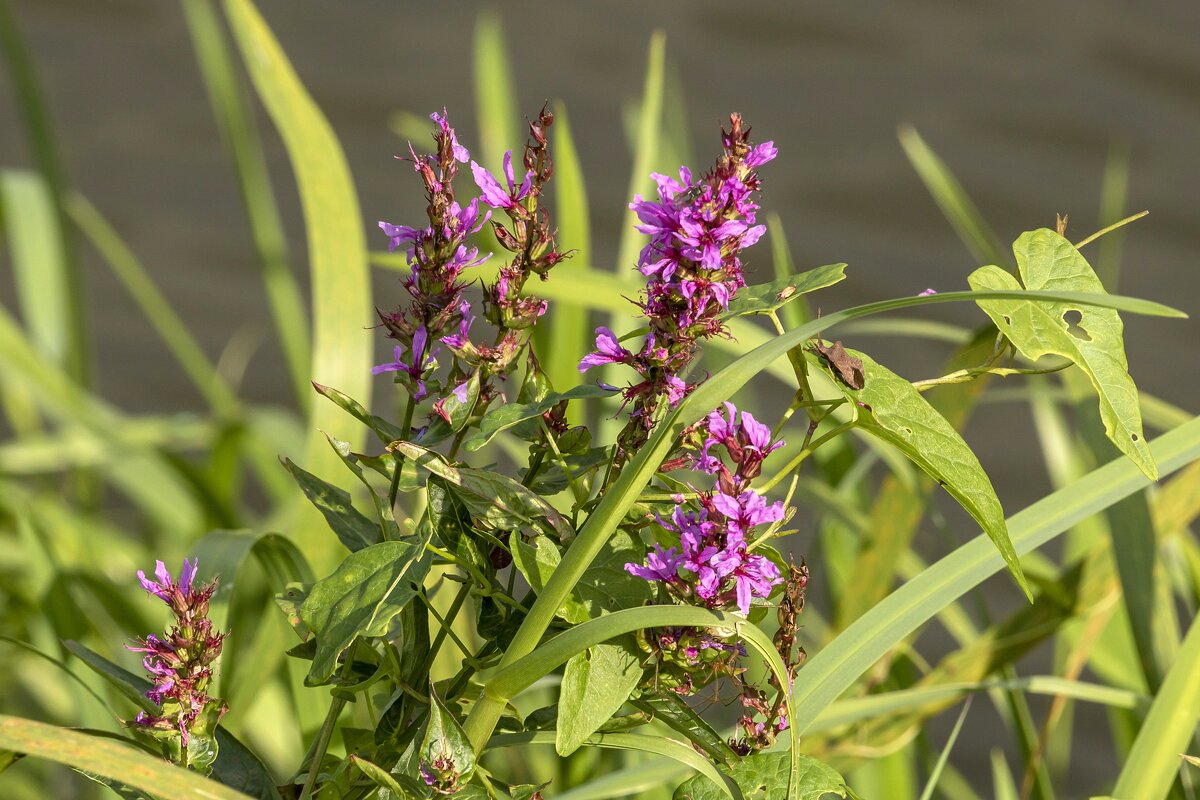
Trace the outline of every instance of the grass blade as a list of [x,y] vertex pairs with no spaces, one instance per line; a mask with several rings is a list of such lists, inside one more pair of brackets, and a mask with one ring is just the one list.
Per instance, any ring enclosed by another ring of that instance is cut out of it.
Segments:
[[[306,224],[315,326],[310,378],[361,399],[370,396],[371,337],[365,330],[371,319],[371,292],[359,204],[344,154],[329,123],[304,88],[278,42],[250,0],[225,0],[224,6],[252,80],[287,149],[297,181]],[[364,428],[331,403],[313,403],[309,421],[309,434],[304,458],[306,469],[321,477],[341,476],[342,467],[336,454],[328,446],[324,432],[359,449],[366,436]],[[305,508],[294,521],[294,532],[320,571],[329,564],[336,547],[315,510]]]
[[73,194],[68,198],[68,211],[71,218],[107,262],[145,315],[193,384],[217,414],[235,413],[239,403],[233,391],[221,377],[208,357],[158,288],[149,274],[121,238],[119,234],[90,202],[83,195]]
[[1156,800],[1167,797],[1181,763],[1180,753],[1187,752],[1196,728],[1200,698],[1200,670],[1196,666],[1200,661],[1200,619],[1193,621],[1176,658],[1145,718],[1112,792],[1114,800]]
[[[481,163],[495,174],[499,174],[504,153],[518,142],[520,117],[512,68],[508,58],[505,38],[500,18],[494,11],[485,11],[479,15],[475,26],[473,46],[474,92],[480,129]],[[520,161],[519,153],[514,153],[515,160]]]
[[0,748],[61,763],[143,791],[154,796],[168,796],[182,800],[248,800],[248,796],[184,768],[177,767],[162,759],[148,754],[120,742],[30,720],[0,714]]
[[[554,278],[558,283],[575,287],[590,286],[589,271],[584,265],[591,252],[590,216],[584,176],[565,107],[557,103],[554,110],[555,124],[553,129],[558,233],[557,240],[561,252],[575,250],[577,255],[559,268],[565,274]],[[590,350],[588,316],[586,306],[570,301],[559,301],[553,306],[548,326],[540,326],[534,330],[545,329],[548,334],[548,346],[543,351],[546,355],[542,365],[550,377],[552,386],[566,388],[578,379],[578,362],[582,354]],[[583,261],[577,268],[576,259]]]
[[15,288],[22,317],[33,344],[58,364],[67,367],[72,359],[70,291],[58,215],[54,198],[47,184],[39,174],[22,170],[2,170],[0,174],[0,208],[4,208],[3,223],[8,233]]
[[[636,195],[648,196],[655,186],[650,175],[658,156],[662,127],[665,62],[665,33],[657,30],[651,37],[647,62],[647,68],[640,109],[637,118],[636,146],[627,197],[631,200]],[[638,223],[636,214],[628,209],[625,214],[619,242],[616,265],[618,274],[634,267],[644,239],[634,228]]]
[[211,0],[183,0],[183,9],[213,113],[233,160],[268,299],[299,407],[307,410],[311,397],[308,375],[310,360],[307,314],[300,289],[289,264],[286,239],[257,129],[250,113],[234,63]]
[[898,135],[907,157],[946,218],[979,264],[1011,265],[1011,259],[1000,245],[999,241],[961,185],[945,164],[924,141],[915,128],[906,125],[900,128]]
[[58,273],[53,279],[62,289],[65,336],[64,365],[74,380],[86,386],[89,377],[88,338],[83,283],[74,241],[66,217],[65,208],[66,180],[49,111],[43,97],[32,60],[22,38],[8,0],[0,0],[0,51],[11,75],[18,105],[34,160],[53,201],[60,257],[49,266]]
[[[985,537],[979,536],[952,552],[876,605],[807,662],[796,693],[798,727],[804,728],[879,659],[942,608],[1002,568],[1004,562]],[[1120,458],[1092,472],[1070,486],[1052,494],[1013,516],[1008,525],[1014,548],[1019,555],[1038,548],[1088,516],[1147,486],[1148,480],[1130,463]],[[1165,475],[1200,457],[1200,417],[1154,440],[1151,450],[1161,458]]]
[[921,795],[920,800],[931,800],[942,773],[945,768],[951,751],[960,733],[971,704],[969,697],[953,728],[949,738],[938,759],[931,773],[925,788]]

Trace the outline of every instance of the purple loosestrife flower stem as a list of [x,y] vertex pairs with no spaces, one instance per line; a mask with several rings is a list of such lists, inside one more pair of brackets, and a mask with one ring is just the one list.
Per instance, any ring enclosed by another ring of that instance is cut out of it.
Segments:
[[[397,496],[402,473],[403,459],[403,454],[394,454],[395,465],[389,490],[388,508],[393,511]],[[414,398],[409,394],[406,403],[405,415],[402,426],[402,439],[407,439],[410,433],[416,404]]]

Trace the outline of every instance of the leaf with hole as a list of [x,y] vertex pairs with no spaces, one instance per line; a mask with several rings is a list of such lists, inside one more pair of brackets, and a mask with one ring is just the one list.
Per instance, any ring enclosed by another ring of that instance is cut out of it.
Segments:
[[558,755],[566,757],[580,747],[586,740],[619,711],[643,677],[643,656],[628,638],[600,644],[571,658],[565,667],[559,697],[555,745]]
[[[1158,471],[1144,439],[1138,392],[1129,372],[1123,344],[1123,323],[1116,309],[1054,301],[1014,300],[979,300],[978,304],[1024,357],[1035,360],[1051,354],[1070,360],[1087,374],[1098,395],[1100,413],[1108,438],[1151,479],[1157,479]],[[1034,290],[1080,292],[1102,295],[1106,291],[1090,265],[1069,241],[1047,228],[1021,234],[1013,246],[1022,282],[998,266],[985,266],[972,273],[968,280],[973,290]]]

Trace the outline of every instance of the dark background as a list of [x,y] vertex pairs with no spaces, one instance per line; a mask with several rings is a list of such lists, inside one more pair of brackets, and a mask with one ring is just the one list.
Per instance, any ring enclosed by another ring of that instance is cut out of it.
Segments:
[[[761,140],[774,138],[781,156],[764,170],[764,208],[780,213],[798,266],[848,261],[850,279],[818,297],[827,309],[923,290],[962,288],[974,264],[912,171],[896,138],[897,125],[912,122],[953,169],[1005,243],[1068,212],[1074,240],[1095,230],[1103,165],[1114,143],[1132,152],[1129,209],[1153,212],[1128,230],[1120,291],[1200,311],[1200,211],[1200,4],[1183,0],[1142,2],[1005,2],[801,3],[759,0],[747,3],[506,3],[500,6],[524,113],[532,114],[546,97],[566,103],[585,169],[591,203],[595,265],[611,265],[624,215],[631,163],[619,111],[641,93],[649,34],[662,28],[686,99],[696,168],[707,166],[719,144],[717,127],[733,109],[743,112]],[[287,403],[289,394],[232,168],[220,143],[179,6],[162,0],[16,0],[14,6],[58,127],[70,182],[107,214],[214,357],[240,331],[258,332],[263,341],[246,374],[243,394],[252,400]],[[446,105],[467,146],[477,146],[470,52],[477,3],[258,0],[259,7],[344,145],[357,185],[372,248],[385,246],[374,220],[410,222],[421,217],[421,197],[412,173],[391,158],[404,147],[386,122],[397,109],[422,115]],[[203,406],[123,290],[92,251],[84,251],[100,393],[128,411],[198,410]],[[1028,412],[1016,404],[982,408],[968,433],[1010,513],[1049,491]],[[1194,347],[1200,321],[1127,318],[1126,343],[1133,374],[1141,389],[1193,410],[1200,382]],[[297,264],[303,264],[303,236],[290,168],[273,129],[261,124]],[[941,352],[872,339],[855,342],[913,379],[932,376]],[[0,165],[31,164],[7,79],[0,82]],[[970,325],[984,318],[973,308],[939,306],[928,314]],[[376,301],[386,306],[399,296],[394,273],[376,273]],[[770,273],[766,243],[751,253],[751,267]],[[977,703],[976,730],[988,713]],[[12,297],[7,275],[0,296]]]

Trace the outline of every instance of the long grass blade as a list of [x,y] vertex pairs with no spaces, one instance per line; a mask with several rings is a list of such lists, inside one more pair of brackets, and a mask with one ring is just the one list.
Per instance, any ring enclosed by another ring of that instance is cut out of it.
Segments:
[[[575,257],[560,266],[552,280],[576,288],[576,296],[587,292],[578,292],[579,287],[591,287],[591,279],[586,264],[591,255],[590,217],[584,176],[565,107],[557,103],[554,110],[555,122],[553,126],[558,233],[557,240],[562,252],[575,250]],[[577,379],[579,358],[590,349],[587,305],[567,300],[561,300],[553,306],[547,330],[549,335],[543,366],[555,387],[567,388]]]
[[[955,550],[871,609],[806,663],[796,693],[800,732],[880,658],[945,606],[1002,568],[1004,562],[982,535]],[[1023,510],[1009,519],[1009,530],[1014,548],[1020,555],[1036,549],[1086,517],[1143,488],[1149,483],[1131,462],[1119,458]],[[1156,457],[1161,455],[1167,474],[1200,457],[1200,417],[1154,440],[1151,446]]]
[[931,800],[936,789],[940,778],[946,767],[950,753],[960,733],[971,704],[969,698],[964,706],[940,755],[932,771],[919,800]]
[[500,170],[504,153],[517,143],[519,114],[515,83],[500,18],[494,11],[485,11],[477,17],[473,45],[474,92],[480,131],[480,139],[484,165],[495,173]]
[[1181,763],[1180,753],[1187,752],[1200,716],[1200,668],[1200,618],[1193,621],[1176,658],[1144,720],[1112,792],[1113,800],[1158,800],[1167,796]]
[[92,204],[83,195],[73,194],[68,199],[68,212],[73,221],[110,266],[147,318],[198,391],[218,414],[232,414],[240,403],[233,391],[221,377],[208,357],[153,281],[151,276],[124,242],[120,235]]
[[900,128],[898,135],[907,157],[944,215],[978,263],[1010,266],[1011,258],[999,244],[999,240],[961,185],[946,165],[926,143],[914,128],[906,125]]
[[182,800],[248,800],[248,796],[159,758],[145,753],[127,744],[26,719],[0,714],[0,748],[57,762],[104,777],[154,796],[168,796]]
[[[370,395],[371,336],[365,329],[369,326],[372,306],[365,243],[358,201],[344,153],[329,123],[305,89],[271,31],[250,0],[224,0],[226,12],[254,86],[282,138],[295,172],[305,219],[311,275],[314,334],[311,379],[337,388],[350,396],[364,398]],[[307,471],[330,479],[343,475],[341,461],[327,443],[326,433],[359,449],[365,438],[365,429],[332,403],[313,403],[304,461]],[[302,503],[293,531],[321,570],[329,565],[337,548],[317,512]]]
[[44,267],[59,274],[49,279],[61,286],[65,329],[64,365],[74,380],[86,386],[90,375],[86,307],[84,301],[85,289],[72,233],[66,221],[65,202],[67,182],[50,113],[40,87],[33,61],[26,47],[8,0],[0,0],[0,55],[4,58],[13,82],[19,112],[36,165],[53,199],[53,208],[57,219],[56,232],[59,244],[59,258]]
[[307,313],[302,294],[289,263],[286,240],[257,128],[251,115],[233,59],[211,0],[183,0],[183,9],[213,113],[232,158],[255,247],[268,300],[299,407],[306,410],[312,398],[308,376],[311,357]]

